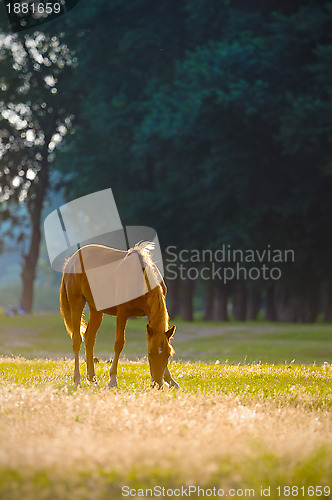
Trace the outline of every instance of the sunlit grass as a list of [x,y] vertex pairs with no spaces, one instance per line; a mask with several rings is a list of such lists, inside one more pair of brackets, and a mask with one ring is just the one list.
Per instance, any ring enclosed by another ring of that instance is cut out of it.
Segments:
[[156,486],[177,487],[184,485],[198,485],[202,487],[254,488],[258,495],[261,486],[272,486],[270,498],[278,498],[275,487],[285,485],[329,485],[332,474],[332,367],[326,363],[324,367],[289,365],[233,365],[171,362],[171,372],[181,385],[180,390],[166,388],[162,391],[150,390],[147,361],[123,362],[119,365],[119,390],[107,388],[109,364],[102,362],[95,364],[99,387],[90,387],[85,380],[85,362],[81,361],[82,387],[76,390],[72,381],[73,360],[60,360],[0,358],[0,443],[0,498],[51,499],[96,499],[121,498],[121,487],[126,484],[136,489]]
[[[253,400],[271,400],[281,405],[286,404],[301,405],[307,408],[332,408],[332,365],[326,364],[321,367],[314,366],[254,364],[240,365],[192,363],[171,362],[169,366],[174,377],[180,384],[182,393],[222,394],[236,396],[242,403]],[[30,360],[22,358],[0,358],[0,378],[10,383],[22,385],[28,387],[50,388],[59,390],[74,391],[73,377],[74,363],[71,359],[59,360],[48,360],[44,359]],[[120,361],[118,373],[119,387],[123,390],[149,390],[150,378],[147,360],[143,359],[136,362],[126,361]],[[96,375],[98,380],[98,390],[106,390],[109,379],[109,362],[100,362],[95,364]],[[82,389],[91,387],[86,378],[86,363],[81,358]]]
[[[270,498],[280,498],[275,487],[285,485],[310,486],[331,485],[332,468],[332,332],[329,325],[298,325],[257,322],[239,323],[188,324],[178,321],[174,344],[176,355],[170,365],[171,372],[182,388],[177,391],[166,387],[163,391],[151,390],[146,351],[146,319],[129,320],[126,334],[127,342],[119,364],[118,376],[119,390],[108,388],[109,357],[112,357],[115,328],[115,318],[106,317],[98,334],[95,353],[101,362],[95,364],[98,386],[93,388],[87,383],[83,344],[81,355],[82,388],[75,389],[73,381],[74,366],[71,343],[59,314],[27,317],[0,317],[0,428],[0,499],[52,500],[121,499],[121,489],[124,484],[136,489],[158,486],[170,488],[193,485],[209,488],[253,488],[257,498],[261,487],[271,486]],[[298,497],[312,498],[306,494]]]

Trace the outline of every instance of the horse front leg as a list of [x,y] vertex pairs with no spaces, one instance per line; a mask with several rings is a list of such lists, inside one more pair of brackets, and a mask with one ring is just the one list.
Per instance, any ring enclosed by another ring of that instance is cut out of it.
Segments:
[[82,339],[81,332],[81,318],[83,311],[85,303],[85,299],[81,299],[76,302],[72,301],[72,327],[73,329],[72,334],[73,350],[75,359],[74,378],[75,387],[79,386],[81,382],[79,363],[79,354],[81,346]]
[[127,320],[127,316],[118,312],[117,316],[116,327],[116,335],[114,347],[114,357],[111,365],[110,372],[110,376],[109,387],[118,387],[117,380],[117,367],[120,354],[123,349],[125,342],[125,328]]
[[179,384],[173,379],[167,366],[164,374],[164,378],[165,382],[170,386],[168,387],[173,387],[178,389],[179,388]]
[[91,308],[90,311],[90,316],[86,332],[85,333],[85,347],[86,355],[87,373],[87,377],[90,383],[95,384],[97,383],[95,375],[94,362],[93,351],[95,343],[97,331],[100,326],[103,317],[103,313],[97,311]]

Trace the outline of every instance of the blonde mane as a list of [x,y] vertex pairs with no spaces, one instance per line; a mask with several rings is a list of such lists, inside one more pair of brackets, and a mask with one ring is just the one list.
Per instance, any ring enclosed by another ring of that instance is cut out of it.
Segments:
[[169,317],[166,305],[165,297],[164,297],[162,289],[160,284],[148,293],[147,297],[147,301],[149,310],[149,322],[151,327],[156,333],[163,334],[169,329]]
[[[152,271],[156,279],[160,284],[148,292],[147,297],[147,302],[149,311],[149,315],[148,317],[150,325],[156,335],[164,334],[169,328],[169,317],[166,305],[165,296],[165,285],[158,269],[152,258],[151,253],[155,246],[154,242],[148,241],[141,241],[128,251],[128,254],[132,252],[137,252],[142,258],[146,267],[149,267],[150,271]],[[160,277],[163,281],[160,282]]]

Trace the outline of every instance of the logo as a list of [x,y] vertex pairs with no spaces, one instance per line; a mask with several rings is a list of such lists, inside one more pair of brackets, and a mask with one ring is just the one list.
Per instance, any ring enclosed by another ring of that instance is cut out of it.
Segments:
[[[127,226],[123,228],[111,188],[76,199],[62,206],[47,216],[44,222],[46,244],[51,265],[54,270],[73,274],[86,274],[96,309],[101,310],[122,304],[139,297],[159,285],[163,277],[163,269],[162,256],[157,234],[154,229],[144,226]],[[68,259],[79,250],[78,254],[65,265]],[[103,245],[98,247],[86,245]]]

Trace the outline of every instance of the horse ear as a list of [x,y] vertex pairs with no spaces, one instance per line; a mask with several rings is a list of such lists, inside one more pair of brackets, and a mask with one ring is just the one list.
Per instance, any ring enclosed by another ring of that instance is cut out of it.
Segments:
[[147,333],[150,338],[153,334],[153,331],[149,324],[147,324]]
[[165,333],[168,339],[169,341],[170,339],[174,334],[176,329],[176,326],[174,325]]

